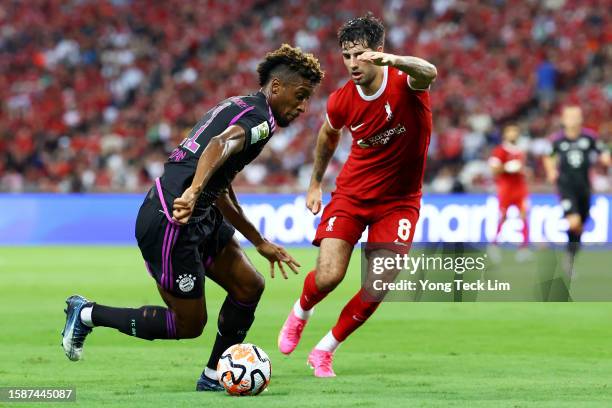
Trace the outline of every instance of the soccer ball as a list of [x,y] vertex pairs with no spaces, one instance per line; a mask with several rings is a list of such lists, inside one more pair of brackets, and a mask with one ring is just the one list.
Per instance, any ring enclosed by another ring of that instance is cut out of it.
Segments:
[[269,385],[271,374],[271,364],[268,356],[262,349],[252,344],[237,344],[230,347],[224,352],[219,360],[217,367],[217,371],[219,376],[219,381],[224,387],[228,394],[237,396],[256,395],[262,392]]

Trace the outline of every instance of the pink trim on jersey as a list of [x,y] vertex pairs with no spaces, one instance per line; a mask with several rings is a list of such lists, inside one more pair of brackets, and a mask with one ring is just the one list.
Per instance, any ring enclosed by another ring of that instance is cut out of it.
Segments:
[[181,224],[175,221],[170,217],[161,187],[160,179],[158,176],[155,181],[158,194],[163,210],[164,213],[167,219],[171,224],[180,226]]
[[[581,130],[579,136],[583,135],[593,137],[591,138],[598,139],[598,135],[594,130],[587,128],[581,128]],[[553,142],[561,139],[565,137],[566,136],[564,130],[559,130],[549,136],[549,140],[553,141]]]
[[234,125],[241,117],[256,107],[252,106],[250,107],[245,109],[235,116],[233,117],[228,126]]

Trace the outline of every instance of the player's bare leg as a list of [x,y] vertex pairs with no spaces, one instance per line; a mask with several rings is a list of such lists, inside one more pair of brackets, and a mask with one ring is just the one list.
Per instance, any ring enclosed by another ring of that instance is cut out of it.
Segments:
[[222,391],[223,389],[218,382],[216,369],[219,358],[224,351],[231,346],[243,342],[255,318],[255,311],[264,289],[265,281],[263,277],[255,268],[234,238],[225,247],[215,259],[211,267],[207,269],[206,275],[226,290],[227,296],[220,310],[218,320],[218,331],[209,360],[197,383],[196,390],[201,391]]
[[200,337],[207,322],[207,314],[205,300],[204,296],[194,299],[189,299],[179,298],[166,291],[158,284],[158,290],[162,298],[174,316],[174,321],[177,339],[187,339]]
[[344,278],[350,259],[351,253],[353,248],[351,244],[343,240],[335,238],[324,238],[321,242],[316,269],[310,272],[305,279],[302,293],[289,314],[279,334],[278,340],[279,350],[285,354],[290,354],[297,346],[300,340],[302,332],[308,319],[312,315],[314,306],[327,296]]

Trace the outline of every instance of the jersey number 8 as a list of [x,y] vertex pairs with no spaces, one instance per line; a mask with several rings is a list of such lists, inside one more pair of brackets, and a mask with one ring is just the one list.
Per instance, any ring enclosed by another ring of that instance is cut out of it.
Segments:
[[397,234],[399,239],[403,241],[407,241],[409,238],[412,226],[410,221],[409,220],[404,218],[405,219],[400,219],[399,222]]

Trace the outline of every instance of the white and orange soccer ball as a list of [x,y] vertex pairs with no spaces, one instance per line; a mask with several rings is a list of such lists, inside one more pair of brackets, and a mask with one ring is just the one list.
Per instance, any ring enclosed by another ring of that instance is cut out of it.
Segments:
[[256,345],[250,344],[237,344],[230,347],[224,352],[219,360],[217,367],[217,372],[219,377],[219,381],[224,387],[228,394],[238,396],[253,395],[257,395],[263,391],[269,384],[271,375],[271,365],[270,360],[266,353]]

